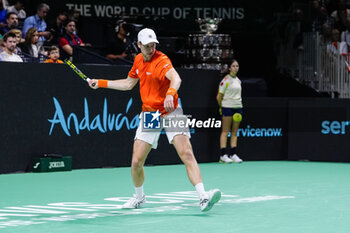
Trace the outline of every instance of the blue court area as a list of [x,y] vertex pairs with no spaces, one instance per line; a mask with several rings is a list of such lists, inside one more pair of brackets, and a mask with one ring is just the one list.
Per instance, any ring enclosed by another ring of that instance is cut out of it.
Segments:
[[211,211],[204,213],[200,211],[197,194],[187,178],[184,165],[151,166],[145,168],[146,176],[145,190],[148,202],[141,209],[123,210],[120,206],[134,193],[129,168],[121,168],[74,170],[70,172],[12,174],[0,175],[0,232],[51,233],[74,232],[94,233],[125,232],[173,233],[182,232],[229,232],[252,233],[312,233],[349,232],[350,200],[350,164],[338,163],[296,162],[278,161],[266,161],[262,162],[245,162],[241,164],[229,164],[209,163],[200,165],[206,189],[219,188],[222,192],[222,199]]

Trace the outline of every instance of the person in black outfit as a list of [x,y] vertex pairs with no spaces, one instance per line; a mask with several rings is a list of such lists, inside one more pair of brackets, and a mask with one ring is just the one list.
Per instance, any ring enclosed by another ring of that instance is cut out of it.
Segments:
[[112,41],[109,42],[107,49],[107,53],[106,57],[112,60],[121,59],[125,59],[127,56],[126,50],[127,46],[127,33],[124,27],[126,23],[126,21],[122,20],[118,20],[116,24],[115,30],[116,32],[115,36]]
[[67,19],[68,17],[66,12],[60,12],[54,20],[50,21],[49,21],[48,25],[47,30],[51,32],[52,36],[52,38],[48,42],[49,44],[58,45],[60,37],[62,36],[65,31],[63,24]]

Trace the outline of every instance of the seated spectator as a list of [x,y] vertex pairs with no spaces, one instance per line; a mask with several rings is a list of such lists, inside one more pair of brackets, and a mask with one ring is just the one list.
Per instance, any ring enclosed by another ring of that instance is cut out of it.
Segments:
[[3,4],[2,0],[0,0],[0,29],[5,27],[6,25],[6,16],[7,12],[3,5]]
[[19,45],[22,41],[22,34],[21,30],[17,29],[12,29],[8,32],[10,33],[14,33],[16,36],[16,46],[15,51],[14,53],[21,56],[21,52],[22,52],[19,46]]
[[8,13],[13,12],[17,14],[18,18],[18,19],[23,20],[26,18],[26,12],[24,10],[23,2],[22,0],[19,0],[15,1],[14,5],[8,7],[7,10]]
[[33,27],[31,28],[29,28],[25,37],[25,42],[21,43],[20,46],[21,49],[23,53],[32,57],[37,58],[39,57],[39,54],[44,54],[45,56],[45,52],[42,45],[38,43],[39,33],[37,29]]
[[52,44],[57,45],[58,45],[60,37],[63,36],[64,31],[64,27],[63,24],[67,19],[67,13],[65,12],[60,12],[54,20],[49,22],[48,25],[47,30],[51,32],[52,36],[52,37],[49,42]]
[[80,17],[80,11],[76,10],[77,9],[73,9],[69,11],[68,16],[69,19],[74,20],[77,22],[79,21]]
[[10,13],[7,13],[6,17],[6,21],[7,25],[4,27],[0,29],[0,31],[3,35],[4,34],[11,30],[12,29],[16,29],[18,26],[18,18],[17,14],[13,12],[8,12]]
[[111,42],[109,42],[107,49],[107,53],[106,57],[110,59],[115,60],[118,58],[123,58],[123,59],[127,57],[126,50],[127,45],[126,41],[127,33],[124,27],[124,25],[127,23],[123,20],[119,20],[121,21],[117,21],[115,31],[116,32],[115,36]]
[[75,20],[76,26],[76,34],[78,34],[78,33],[81,28],[80,13],[81,12],[75,9],[73,9],[68,12],[68,19],[71,20]]
[[47,4],[43,3],[38,6],[37,10],[37,14],[34,15],[27,18],[24,22],[23,28],[22,30],[23,36],[26,36],[27,31],[32,27],[36,28],[39,34],[39,43],[42,44],[48,39],[51,37],[51,33],[45,29],[48,27],[45,21],[45,18],[50,8]]
[[2,61],[17,62],[23,62],[22,58],[16,54],[13,52],[15,52],[16,44],[16,35],[13,33],[9,32],[5,34],[3,38],[4,51],[0,53],[1,57],[2,57]]
[[58,59],[60,56],[59,48],[55,46],[51,46],[49,50],[48,51],[49,60],[48,58],[45,62],[46,63],[55,63],[62,64],[63,62],[63,61]]
[[70,58],[73,54],[73,47],[76,46],[85,46],[85,45],[81,39],[76,33],[76,21],[71,19],[70,19],[64,24],[65,32],[59,41],[59,45],[62,50],[61,58],[64,59]]

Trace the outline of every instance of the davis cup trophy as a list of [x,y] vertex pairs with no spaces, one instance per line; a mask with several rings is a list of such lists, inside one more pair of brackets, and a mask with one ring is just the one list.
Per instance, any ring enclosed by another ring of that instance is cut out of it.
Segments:
[[201,31],[206,33],[207,34],[211,34],[217,30],[218,28],[218,26],[221,21],[221,19],[219,18],[212,18],[214,19],[209,18],[201,19],[203,18],[199,18],[195,20],[199,23],[199,26]]
[[190,68],[217,70],[223,70],[227,68],[227,64],[232,60],[233,56],[233,51],[231,47],[231,38],[230,34],[214,34],[218,29],[219,24],[221,23],[222,19],[218,18],[197,18],[196,21],[199,25],[201,33],[193,34],[189,34],[187,41],[187,47],[185,51],[186,58]]

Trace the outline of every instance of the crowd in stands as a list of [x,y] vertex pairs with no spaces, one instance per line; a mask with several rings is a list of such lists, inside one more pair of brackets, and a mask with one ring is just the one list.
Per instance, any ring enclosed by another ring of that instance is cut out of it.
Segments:
[[73,51],[73,46],[86,46],[78,34],[76,26],[80,15],[78,11],[62,12],[58,13],[57,17],[52,21],[46,22],[46,17],[50,10],[50,6],[42,2],[36,9],[36,14],[28,17],[23,7],[23,2],[20,0],[15,1],[13,5],[9,6],[7,0],[0,0],[0,61],[31,62],[62,63],[62,59],[72,59]]
[[343,54],[348,54],[350,51],[350,10],[346,0],[310,0],[307,7],[302,7],[301,5],[295,4],[291,9],[291,16],[288,21],[287,25],[283,25],[285,29],[285,33],[282,37],[286,40],[290,40],[291,31],[295,32],[294,47],[300,50],[303,50],[303,38],[302,34],[305,32],[318,32],[322,37],[323,43],[328,45],[328,49],[333,52]]

